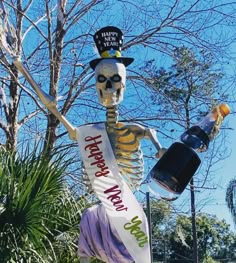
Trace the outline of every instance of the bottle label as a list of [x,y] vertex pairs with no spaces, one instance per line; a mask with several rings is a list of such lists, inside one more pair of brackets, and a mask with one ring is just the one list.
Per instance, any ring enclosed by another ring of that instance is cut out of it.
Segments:
[[210,139],[206,132],[198,126],[194,126],[190,128],[187,131],[181,135],[181,141],[190,147],[198,151],[206,151],[209,145]]
[[[178,142],[174,142],[167,151],[157,163],[153,168],[150,173],[152,180],[153,178],[153,183],[157,183],[160,187],[165,189],[166,191],[177,194],[181,194],[184,190],[191,179],[197,170],[201,162],[201,161],[196,152],[185,144]],[[163,197],[160,192],[160,196]]]

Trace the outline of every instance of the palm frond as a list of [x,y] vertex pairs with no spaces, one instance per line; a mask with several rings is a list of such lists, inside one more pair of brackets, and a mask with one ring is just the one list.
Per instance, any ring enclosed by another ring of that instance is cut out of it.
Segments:
[[[11,259],[21,262],[22,258],[27,262],[34,258],[33,262],[43,262],[47,259],[45,262],[59,262],[58,259],[63,253],[70,255],[75,258],[75,254],[77,241],[79,233],[79,224],[81,213],[81,207],[75,198],[66,186],[63,175],[66,168],[70,161],[66,161],[59,156],[50,159],[44,155],[36,155],[37,150],[30,154],[26,152],[24,156],[20,156],[15,153],[10,153],[2,151],[0,155],[0,252],[1,256],[6,262]],[[27,251],[35,251],[30,258]]]
[[234,179],[230,181],[226,191],[226,202],[229,209],[232,215],[233,219],[233,220],[236,226],[236,179]]

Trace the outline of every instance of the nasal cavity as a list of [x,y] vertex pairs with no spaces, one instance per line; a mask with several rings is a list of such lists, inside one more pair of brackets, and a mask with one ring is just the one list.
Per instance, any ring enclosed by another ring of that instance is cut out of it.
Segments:
[[112,84],[110,80],[108,80],[106,84],[106,89],[111,89],[112,88]]

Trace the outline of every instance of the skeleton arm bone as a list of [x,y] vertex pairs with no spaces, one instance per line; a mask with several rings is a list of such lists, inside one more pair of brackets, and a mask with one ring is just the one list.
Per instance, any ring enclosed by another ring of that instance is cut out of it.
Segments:
[[47,94],[39,87],[38,86],[30,74],[21,62],[22,61],[16,60],[13,61],[13,62],[16,67],[22,74],[30,84],[33,88],[37,94],[39,98],[48,110],[52,113],[53,113],[56,118],[64,125],[67,130],[69,134],[69,136],[72,140],[76,140],[76,130],[68,121],[58,110],[56,106],[56,102],[55,102],[54,98]]
[[159,158],[161,158],[164,153],[166,152],[166,149],[162,147],[157,137],[157,134],[155,130],[150,128],[146,128],[145,130],[145,134],[152,142],[155,147],[156,147],[157,151],[156,157]]
[[129,129],[137,136],[144,137],[150,139],[153,144],[157,150],[156,158],[161,158],[164,153],[165,153],[167,149],[163,148],[162,147],[157,137],[157,133],[156,130],[149,128],[147,128],[138,124],[129,124],[124,126],[124,127]]

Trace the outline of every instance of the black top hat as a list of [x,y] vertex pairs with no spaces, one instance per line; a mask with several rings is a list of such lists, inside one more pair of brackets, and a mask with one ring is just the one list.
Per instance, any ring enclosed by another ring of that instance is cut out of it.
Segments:
[[95,69],[96,65],[102,60],[105,59],[114,58],[118,60],[126,66],[127,66],[132,63],[134,59],[132,58],[127,57],[123,57],[122,58],[121,53],[123,42],[123,34],[121,30],[119,28],[111,26],[107,26],[97,31],[93,37],[97,48],[101,57],[102,58],[95,59],[89,62],[92,69]]

